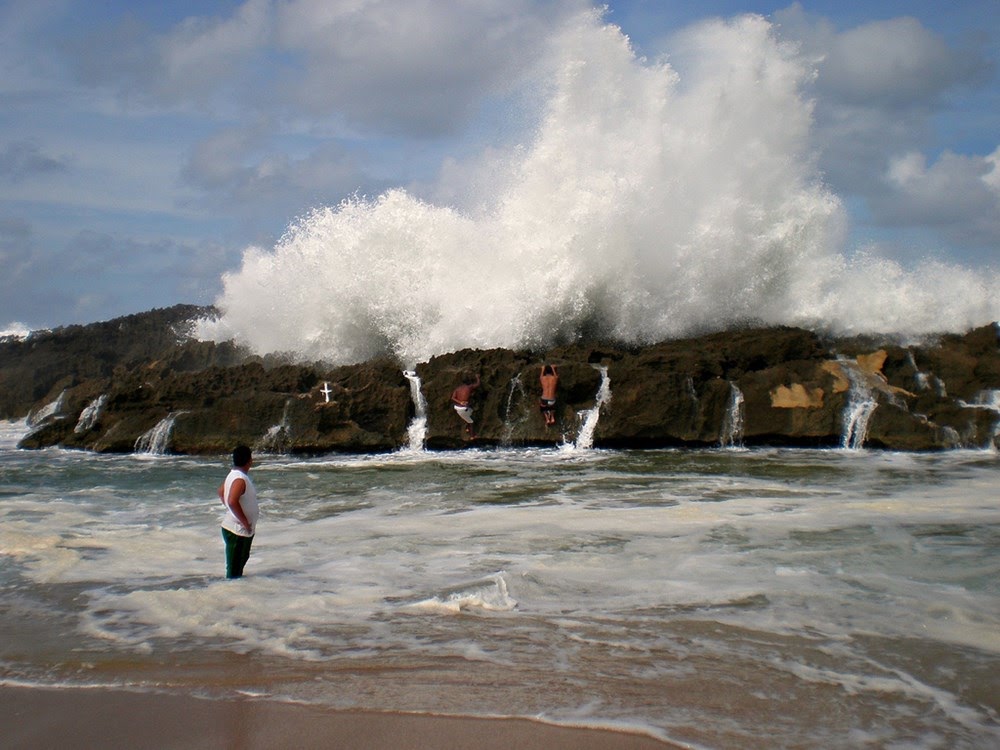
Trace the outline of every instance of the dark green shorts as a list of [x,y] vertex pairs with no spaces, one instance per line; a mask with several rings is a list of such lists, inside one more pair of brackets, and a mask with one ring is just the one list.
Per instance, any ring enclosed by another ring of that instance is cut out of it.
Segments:
[[242,577],[245,564],[248,560],[254,536],[247,537],[236,534],[223,527],[222,534],[226,549],[226,578],[237,578]]

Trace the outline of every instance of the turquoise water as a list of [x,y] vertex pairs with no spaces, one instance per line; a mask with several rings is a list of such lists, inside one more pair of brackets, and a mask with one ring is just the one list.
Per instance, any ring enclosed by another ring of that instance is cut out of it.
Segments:
[[507,450],[312,459],[260,455],[253,473],[262,501],[262,519],[245,580],[225,582],[216,488],[227,470],[226,457],[104,456],[55,450],[31,452],[13,450],[20,425],[7,425],[0,439],[0,678],[7,684],[120,686],[221,696],[238,693],[348,707],[478,715],[518,715],[574,724],[633,727],[699,748],[846,747],[983,748],[1000,744],[1000,503],[997,498],[1000,458],[996,453],[892,454],[862,451],[722,450],[689,451]]

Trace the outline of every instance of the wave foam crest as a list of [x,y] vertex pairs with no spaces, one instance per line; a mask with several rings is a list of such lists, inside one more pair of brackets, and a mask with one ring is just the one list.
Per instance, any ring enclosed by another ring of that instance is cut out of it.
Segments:
[[842,256],[844,216],[840,201],[822,185],[809,146],[811,108],[799,91],[813,71],[794,49],[776,40],[766,20],[756,16],[702,24],[677,41],[678,58],[687,61],[683,79],[669,63],[638,60],[620,30],[587,13],[553,40],[551,90],[530,145],[504,154],[494,190],[474,211],[433,205],[400,189],[315,210],[294,223],[273,250],[248,248],[240,271],[224,276],[220,320],[200,324],[202,338],[234,339],[260,352],[290,352],[299,357],[347,363],[390,352],[408,365],[463,347],[542,347],[584,336],[606,336],[638,344],[747,322],[800,325],[844,331],[917,333],[982,324],[1000,317],[1000,305],[990,291],[999,279],[931,262],[909,272],[874,255]]

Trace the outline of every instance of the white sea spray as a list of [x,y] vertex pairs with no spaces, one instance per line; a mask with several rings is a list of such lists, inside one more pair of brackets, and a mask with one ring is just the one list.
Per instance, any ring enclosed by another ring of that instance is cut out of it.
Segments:
[[885,332],[906,335],[966,328],[1000,318],[996,273],[974,271],[930,260],[908,270],[870,248],[844,248],[845,213],[838,198],[822,184],[811,142],[811,104],[801,92],[814,70],[797,49],[778,40],[770,24],[758,15],[700,24],[674,41],[671,62],[638,58],[619,29],[591,12],[580,16],[553,38],[544,77],[534,82],[541,105],[533,130],[514,146],[490,152],[488,178],[466,180],[482,186],[454,205],[439,204],[398,187],[375,197],[352,197],[335,206],[316,208],[294,221],[274,248],[248,247],[241,268],[224,276],[219,320],[202,322],[197,332],[204,338],[234,338],[261,352],[290,352],[304,359],[351,362],[390,352],[408,366],[436,354],[465,347],[540,346],[595,333],[641,343],[747,321],[820,327],[837,332]]

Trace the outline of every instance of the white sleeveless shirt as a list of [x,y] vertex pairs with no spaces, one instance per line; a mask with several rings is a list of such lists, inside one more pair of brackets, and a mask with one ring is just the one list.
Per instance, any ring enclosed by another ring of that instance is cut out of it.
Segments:
[[224,486],[224,497],[228,499],[232,484],[237,479],[243,479],[246,485],[245,490],[239,501],[244,514],[250,523],[251,527],[249,531],[245,530],[226,504],[226,512],[221,524],[223,528],[240,536],[250,537],[254,535],[259,515],[259,509],[255,487],[248,474],[237,468],[233,468],[226,478]]

